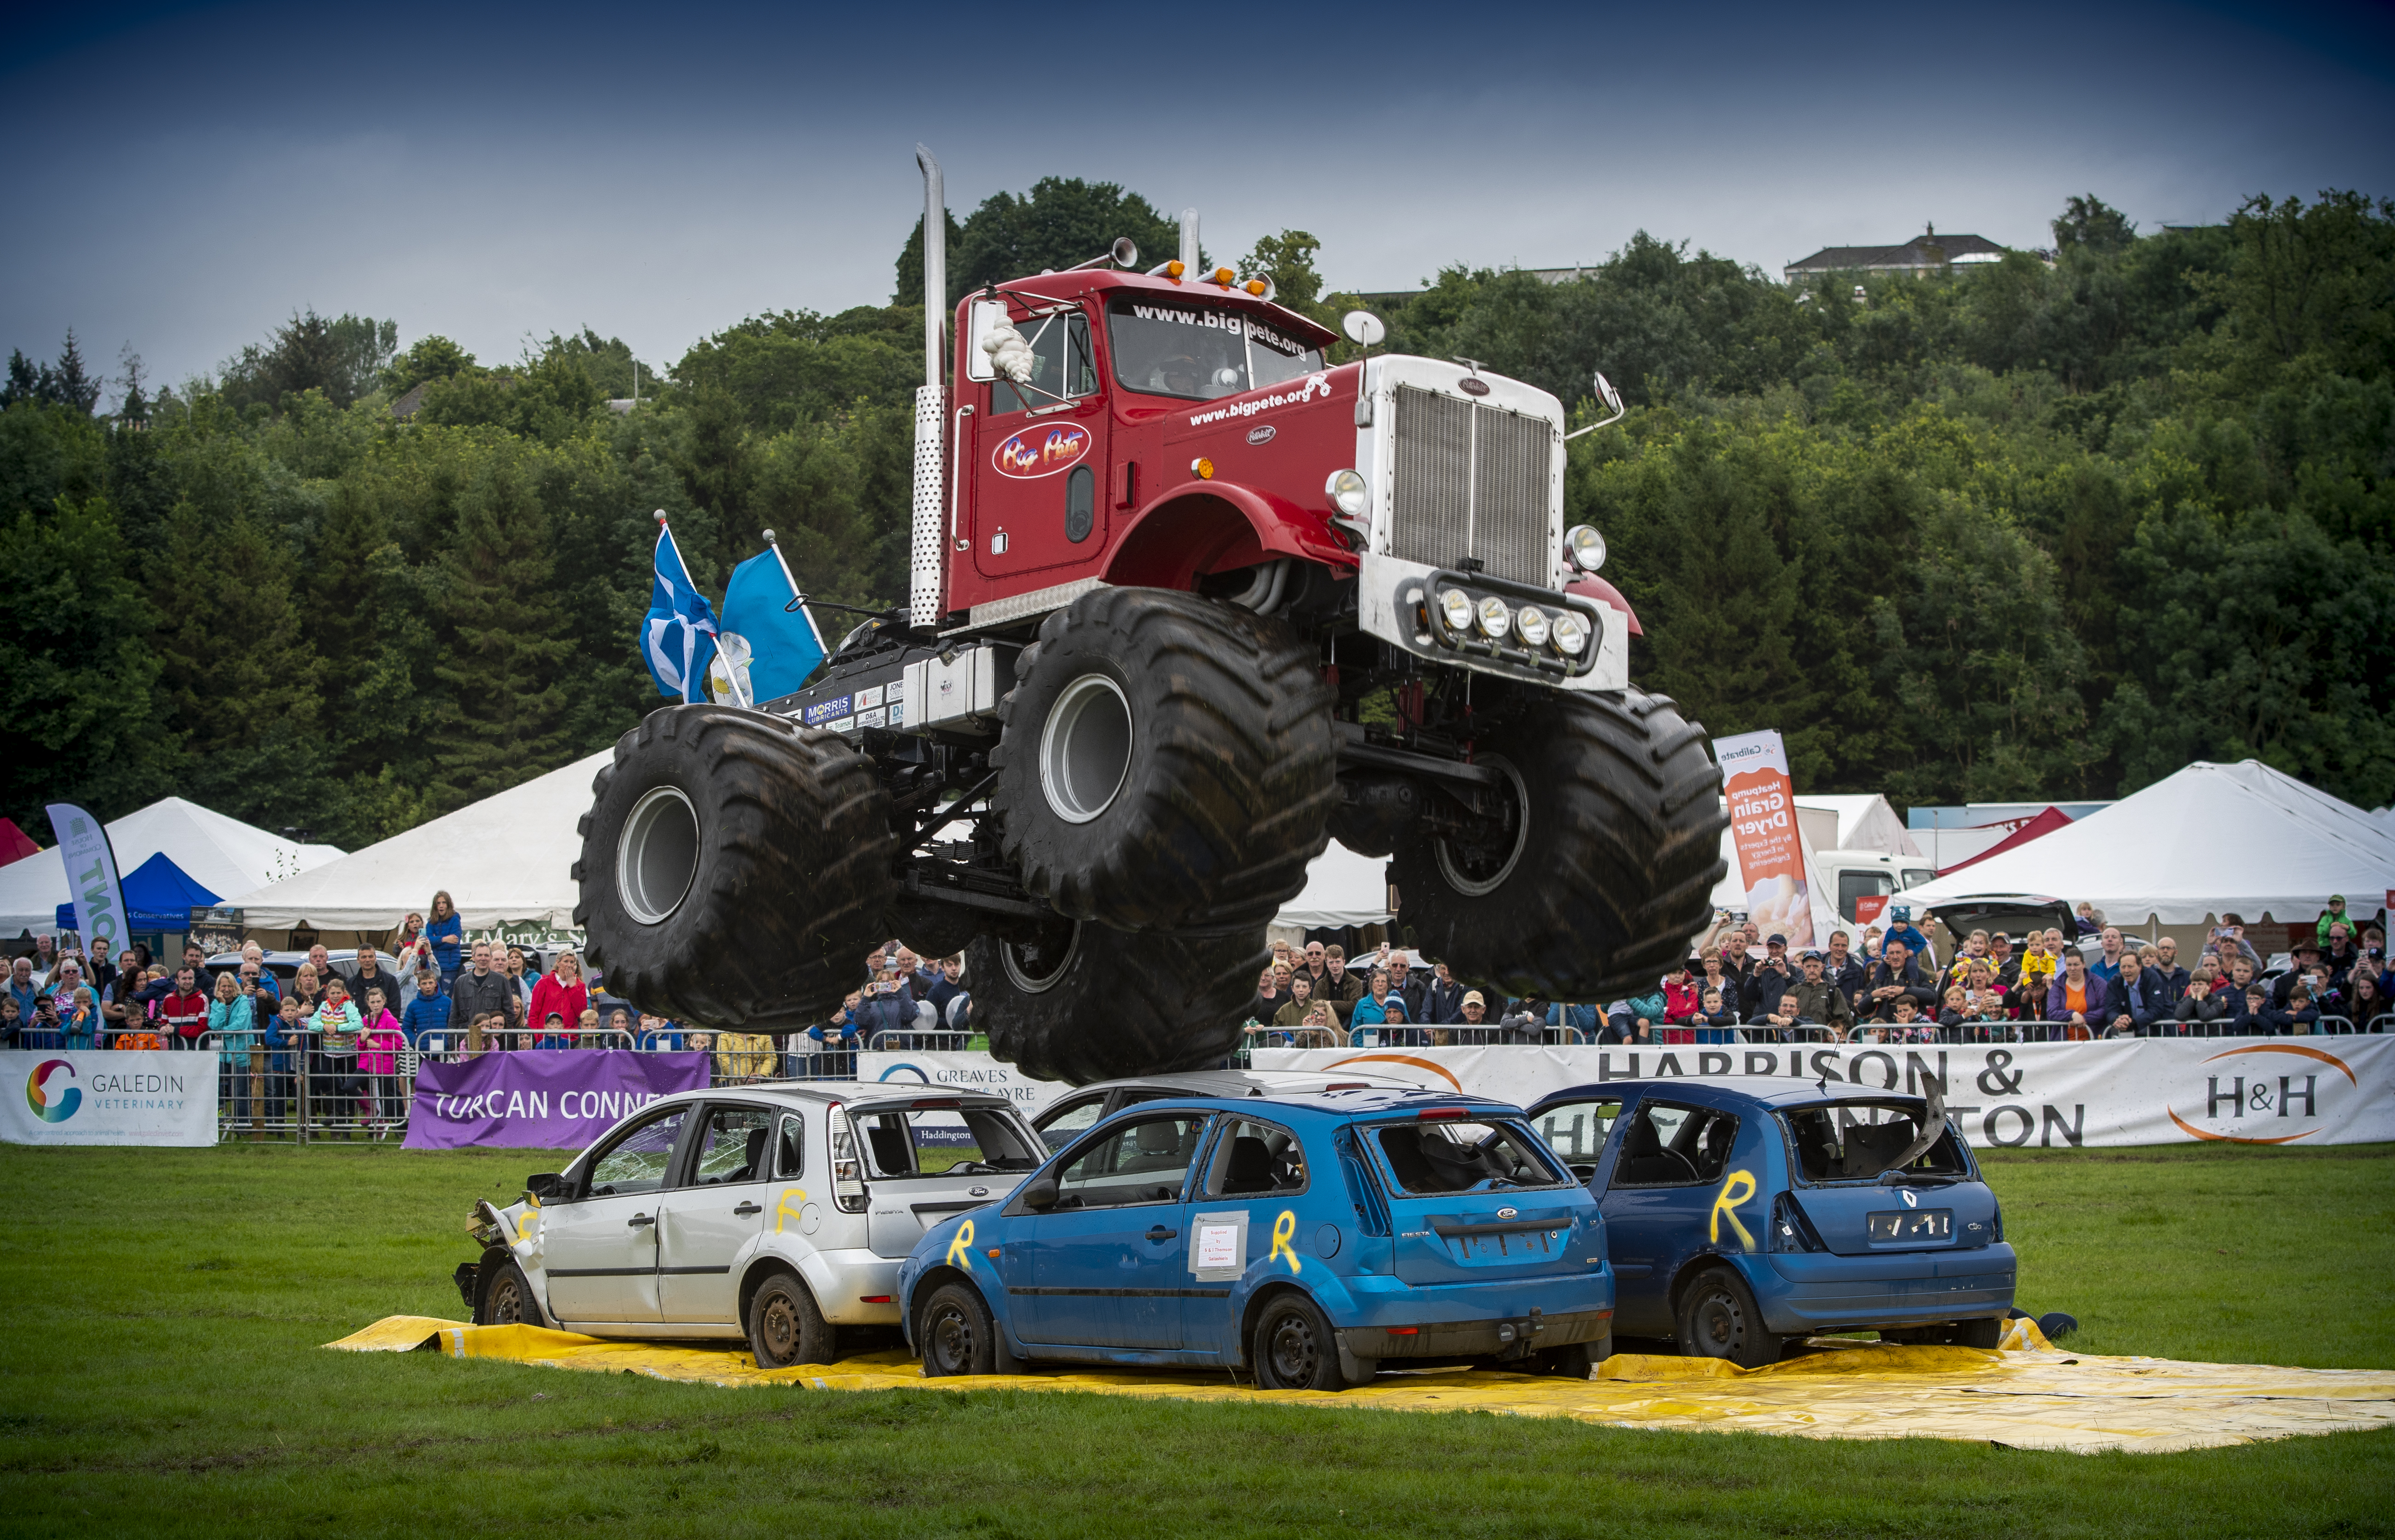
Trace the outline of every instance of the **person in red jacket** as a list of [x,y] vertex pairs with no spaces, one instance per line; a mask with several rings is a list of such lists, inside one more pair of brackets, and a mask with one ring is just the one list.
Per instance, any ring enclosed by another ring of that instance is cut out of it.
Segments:
[[589,1006],[589,989],[582,978],[578,956],[571,949],[560,952],[552,972],[541,977],[535,986],[527,1019],[533,1022],[546,1022],[552,1012],[562,1016],[566,1024],[578,1022]]
[[1693,953],[1674,974],[1667,976],[1663,982],[1666,1000],[1664,1042],[1686,1042],[1693,1040],[1692,1029],[1702,1010],[1700,993],[1701,982],[1696,976],[1703,961]]
[[157,1019],[177,1049],[197,1049],[207,1029],[208,998],[198,989],[196,970],[188,962],[177,971],[173,989],[159,1003]]

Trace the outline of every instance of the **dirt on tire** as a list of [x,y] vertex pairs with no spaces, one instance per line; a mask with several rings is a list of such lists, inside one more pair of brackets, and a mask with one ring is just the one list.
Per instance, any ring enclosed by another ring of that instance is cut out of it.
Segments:
[[[869,762],[838,736],[761,712],[688,704],[654,711],[617,742],[613,762],[595,777],[593,809],[580,820],[584,853],[572,872],[581,887],[575,921],[588,931],[587,953],[611,990],[648,1012],[696,1027],[778,1033],[824,1020],[860,976],[864,951],[885,937],[896,847],[887,800]],[[639,809],[662,803],[681,800],[693,824],[688,881],[680,897],[667,904],[676,850],[651,861],[667,863],[664,881],[626,883],[627,824]]]

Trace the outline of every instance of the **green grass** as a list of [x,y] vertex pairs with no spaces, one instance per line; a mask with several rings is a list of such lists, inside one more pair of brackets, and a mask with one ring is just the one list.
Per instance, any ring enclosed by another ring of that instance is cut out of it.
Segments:
[[[2071,1456],[1931,1440],[1843,1443],[1762,1436],[1637,1432],[1534,1419],[1159,1402],[1022,1392],[853,1394],[712,1387],[407,1354],[340,1355],[316,1346],[388,1313],[458,1314],[447,1273],[471,1252],[461,1232],[471,1198],[510,1196],[544,1158],[525,1153],[402,1154],[385,1149],[39,1150],[3,1148],[0,1167],[10,1209],[0,1277],[11,1312],[0,1342],[0,1528],[10,1533],[296,1534],[621,1533],[1096,1535],[1339,1533],[1519,1537],[1555,1534],[2387,1534],[2395,1520],[2395,1429],[2170,1455]],[[2389,1279],[2395,1148],[2002,1153],[1988,1162],[2024,1259],[2024,1306],[2078,1314],[2084,1349],[2357,1367],[2395,1367]]]

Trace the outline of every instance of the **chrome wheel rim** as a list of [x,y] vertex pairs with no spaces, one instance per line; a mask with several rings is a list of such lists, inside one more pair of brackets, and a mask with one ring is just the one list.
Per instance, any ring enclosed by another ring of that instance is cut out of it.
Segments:
[[635,803],[619,839],[616,876],[619,898],[627,913],[638,923],[655,925],[672,916],[691,889],[698,864],[699,832],[695,811],[688,797],[677,787],[662,786],[651,789]]
[[1052,812],[1068,823],[1084,824],[1100,816],[1118,795],[1129,770],[1133,742],[1132,718],[1126,696],[1113,679],[1098,672],[1077,677],[1060,695],[1043,727],[1039,753],[1041,789]]

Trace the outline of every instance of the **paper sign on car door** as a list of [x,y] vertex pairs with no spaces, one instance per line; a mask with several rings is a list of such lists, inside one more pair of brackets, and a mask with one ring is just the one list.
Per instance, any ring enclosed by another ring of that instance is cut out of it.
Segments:
[[1194,1235],[1190,1252],[1190,1272],[1199,1280],[1236,1280],[1244,1273],[1249,1215],[1243,1211],[1195,1215],[1193,1221]]

